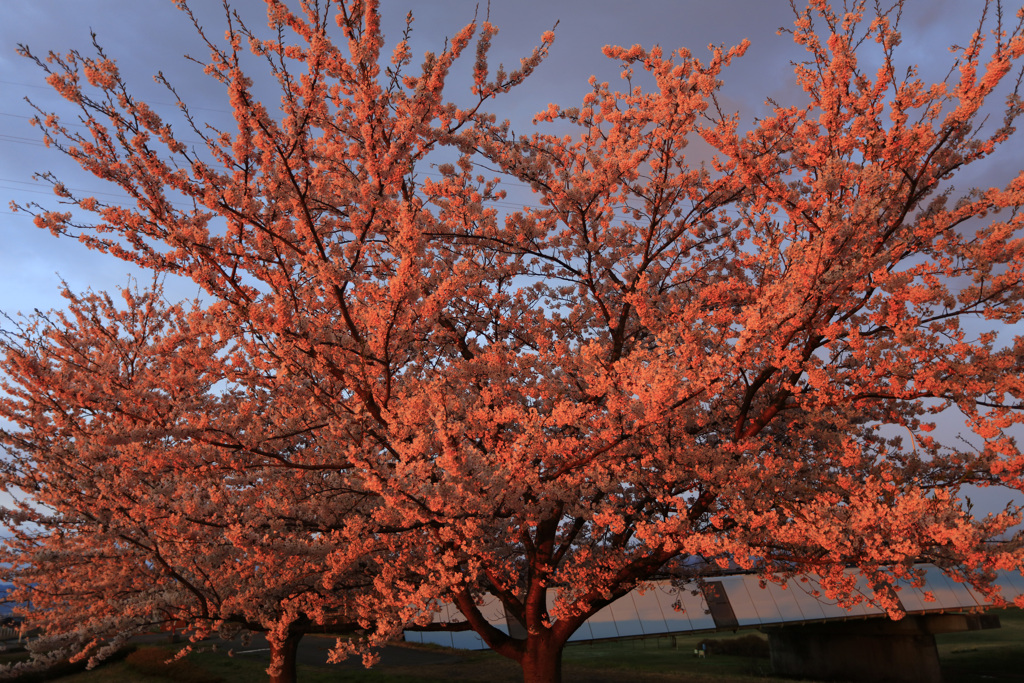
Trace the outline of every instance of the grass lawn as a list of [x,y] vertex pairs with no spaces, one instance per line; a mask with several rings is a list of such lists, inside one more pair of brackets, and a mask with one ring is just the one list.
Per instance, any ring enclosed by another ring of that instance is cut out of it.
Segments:
[[1024,610],[1012,608],[1003,610],[991,610],[988,614],[994,614],[1000,617],[1001,628],[969,632],[936,635],[939,652],[946,683],[991,683],[995,681],[1011,681],[1024,682]]
[[[565,682],[623,683],[778,683],[789,680],[770,676],[770,661],[754,651],[765,649],[749,639],[761,635],[749,630],[736,633],[690,635],[643,640],[571,644],[566,648],[562,665]],[[46,679],[69,683],[244,683],[266,679],[265,662],[250,656],[227,657],[223,652],[198,652],[166,665],[163,660],[175,651],[171,645],[143,645],[122,659],[92,670]],[[1003,628],[936,636],[946,683],[1024,682],[1024,610],[1011,609],[992,612],[999,615]],[[409,665],[380,665],[369,671],[355,666],[299,665],[300,683],[441,683],[445,681],[478,681],[482,683],[514,683],[521,680],[517,665],[491,652],[468,652],[431,648],[435,652],[453,654],[445,663]],[[700,660],[693,652],[705,638],[717,641],[719,652]],[[740,654],[722,654],[728,649],[738,650]]]
[[[716,655],[697,660],[692,651],[708,636],[678,636],[674,647],[670,638],[635,641],[574,644],[566,648],[563,663],[564,681],[601,683],[745,683],[756,680],[765,683],[785,680],[765,677],[770,665],[768,659],[746,656]],[[175,651],[171,645],[144,645],[121,661],[110,663],[93,670],[51,679],[66,683],[237,683],[265,680],[265,663],[246,656],[229,657],[219,652],[192,653],[180,661],[168,664],[162,661]],[[520,670],[514,663],[490,652],[457,652],[460,661],[416,666],[380,666],[370,669],[299,665],[300,683],[350,682],[355,683],[441,683],[445,681],[477,681],[481,683],[516,683],[522,680]],[[712,635],[716,640],[729,641],[750,636],[750,631],[737,634]],[[439,652],[454,652],[440,648],[432,648]]]

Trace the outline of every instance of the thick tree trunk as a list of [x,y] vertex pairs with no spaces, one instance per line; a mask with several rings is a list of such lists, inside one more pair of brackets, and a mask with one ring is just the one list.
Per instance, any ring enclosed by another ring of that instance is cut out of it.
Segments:
[[546,633],[539,636],[527,636],[525,652],[520,662],[522,667],[524,683],[561,683],[562,677],[562,653],[563,645],[554,643],[555,639],[551,638],[551,634]]
[[297,679],[296,662],[297,647],[302,637],[301,633],[288,635],[283,643],[271,642],[271,666],[276,670],[276,674],[270,676],[270,683],[296,683]]

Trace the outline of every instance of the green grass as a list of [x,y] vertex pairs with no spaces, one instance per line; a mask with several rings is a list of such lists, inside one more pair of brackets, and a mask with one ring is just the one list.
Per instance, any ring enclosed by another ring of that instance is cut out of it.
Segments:
[[[610,683],[627,680],[631,683],[745,683],[756,679],[765,683],[779,679],[765,679],[761,673],[768,667],[768,660],[719,655],[698,661],[692,654],[702,636],[677,638],[677,647],[672,647],[670,639],[571,645],[566,649],[563,664],[565,682]],[[62,683],[165,683],[172,681],[183,683],[245,683],[266,679],[265,662],[243,656],[229,657],[221,652],[195,652],[176,662],[164,663],[176,651],[172,645],[143,645],[126,658],[91,670],[53,679]],[[298,677],[301,683],[441,683],[451,680],[486,683],[521,682],[521,674],[517,664],[490,652],[459,652],[432,647],[436,651],[458,654],[461,660],[454,664],[380,667],[370,670],[329,666],[299,666]]]
[[[769,659],[752,655],[749,641],[742,649],[746,655],[715,654],[700,660],[693,653],[705,638],[732,644],[759,634],[749,629],[737,633],[689,635],[642,640],[570,644],[564,652],[563,669],[565,683],[579,682],[606,683],[778,683],[788,680],[771,676]],[[265,662],[246,656],[229,657],[223,652],[194,652],[177,662],[165,665],[164,660],[175,652],[175,645],[141,645],[133,654],[92,671],[76,673],[53,679],[64,683],[245,683],[266,680]],[[1024,681],[1024,610],[1011,609],[992,612],[1001,618],[1001,629],[939,635],[937,641],[946,683],[982,683]],[[354,666],[299,666],[298,678],[301,683],[438,683],[453,681],[489,683],[512,683],[522,680],[518,665],[493,653],[454,651],[441,648],[421,648],[457,655],[457,663],[410,666],[380,666],[367,670]]]
[[988,613],[999,616],[1002,628],[958,633],[936,635],[940,658],[946,683],[991,683],[995,681],[1024,681],[1024,610],[1012,608],[1003,610],[992,610]]
[[709,634],[676,636],[674,647],[670,637],[643,640],[600,642],[573,644],[566,648],[563,663],[574,669],[617,672],[622,680],[631,680],[634,673],[680,674],[686,677],[675,680],[695,680],[692,676],[724,677],[731,681],[764,680],[770,671],[770,660],[764,657],[715,654],[699,660],[693,653],[704,640],[732,641],[752,637],[762,637],[754,631],[741,631],[736,634]]
[[[563,663],[565,681],[653,683],[745,683],[756,680],[765,683],[783,680],[764,677],[769,665],[766,658],[720,655],[698,660],[692,652],[706,636],[677,637],[675,647],[671,639],[575,644],[566,648]],[[54,679],[63,683],[165,683],[170,680],[185,683],[241,683],[266,679],[265,664],[256,659],[240,656],[230,658],[221,652],[195,652],[174,663],[164,664],[164,660],[175,652],[171,645],[145,645],[125,659],[94,670]],[[486,683],[521,682],[521,674],[517,664],[490,652],[461,652],[431,647],[435,651],[458,654],[461,660],[454,664],[380,667],[371,670],[325,666],[299,666],[298,678],[301,683],[439,683],[451,680]],[[735,635],[712,636],[719,640],[733,640],[751,635],[749,631]]]

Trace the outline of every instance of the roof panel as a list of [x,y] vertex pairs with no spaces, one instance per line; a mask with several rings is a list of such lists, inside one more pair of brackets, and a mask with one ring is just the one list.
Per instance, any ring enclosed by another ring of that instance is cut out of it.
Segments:
[[959,604],[959,609],[972,609],[979,606],[979,599],[983,601],[979,594],[966,581],[959,581],[952,577],[947,576],[947,581]]
[[642,594],[639,590],[630,593],[629,595],[644,632],[649,634],[664,633],[669,631],[656,587],[646,589]]
[[938,567],[931,566],[927,568],[927,575],[925,590],[931,592],[935,598],[934,602],[925,601],[927,611],[937,611],[961,609],[974,605],[975,601],[964,587],[948,578]]
[[1024,593],[1024,575],[1018,572],[1004,570],[997,573],[997,582],[1001,589],[1002,596],[1008,601],[1011,601],[1018,596]]
[[504,606],[498,598],[489,594],[485,594],[482,599],[482,603],[478,607],[483,617],[491,624],[503,628],[507,633],[507,624]]
[[608,608],[612,613],[619,636],[624,637],[645,635],[645,631],[643,627],[634,602],[632,598],[633,591],[610,604]]
[[[647,595],[653,598],[659,605],[668,632],[684,632],[694,630],[689,614],[682,604],[682,591],[676,588],[668,581],[658,582],[658,583],[647,591]],[[680,606],[679,610],[675,607],[678,600]]]
[[[826,619],[846,619],[852,617],[851,611],[839,605],[838,601],[827,597],[824,590],[821,586],[819,577],[813,576],[809,576],[807,584],[802,584],[805,591],[818,591],[820,594],[816,600],[821,611]],[[855,616],[859,616],[865,613],[864,609],[860,609]]]
[[[434,621],[440,621],[444,623],[458,623],[465,622],[466,618],[454,603],[442,603],[440,612],[435,613]],[[437,619],[440,615],[441,619]]]
[[926,603],[923,598],[923,589],[912,585],[908,580],[898,580],[896,584],[898,589],[897,593],[900,601],[907,613],[917,613],[927,611],[932,603]]
[[614,638],[619,636],[616,626],[614,616],[609,606],[606,606],[588,619],[594,639]]
[[[979,607],[983,608],[989,605],[990,601],[979,591],[969,584],[964,584],[966,588]],[[1000,586],[998,576],[994,583]]]
[[486,645],[477,633],[472,631],[451,632],[453,647],[458,649],[475,650],[487,649]]
[[768,587],[761,588],[759,579],[755,576],[749,576],[745,583],[751,604],[757,615],[760,624],[771,624],[783,621],[782,615]]
[[766,588],[775,603],[777,607],[780,618],[780,623],[805,620],[804,614],[800,608],[791,589],[785,589],[781,586],[773,582],[768,582]]
[[683,612],[690,622],[690,630],[696,630],[715,629],[714,621],[710,614],[705,600],[703,594],[698,591],[696,596],[693,594],[693,590],[688,586],[675,595],[681,605]]
[[451,632],[443,631],[424,631],[422,634],[422,644],[429,644],[452,648],[453,647],[452,634]]
[[855,592],[863,596],[866,600],[850,610],[850,616],[880,616],[885,614],[884,610],[873,602],[873,591],[870,586],[866,577],[855,569],[851,569],[847,571],[852,574],[857,573],[857,584]]
[[[760,625],[762,622],[748,589],[747,582],[748,575],[735,575],[737,576],[722,577],[721,582],[727,595],[737,621],[740,626]],[[755,583],[753,590],[759,592],[759,587]]]
[[809,579],[802,580],[799,578],[794,578],[788,582],[788,590],[791,592],[806,620],[822,620],[826,618],[826,614],[820,602],[812,593],[813,590],[820,589],[820,585],[811,583]]
[[583,623],[569,638],[569,642],[593,640],[594,638],[590,625],[589,620]]

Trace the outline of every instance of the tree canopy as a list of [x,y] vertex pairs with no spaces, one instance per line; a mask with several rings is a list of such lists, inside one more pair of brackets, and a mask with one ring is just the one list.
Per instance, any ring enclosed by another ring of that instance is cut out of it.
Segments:
[[[521,663],[527,681],[559,681],[561,647],[590,614],[690,557],[758,572],[771,581],[813,571],[831,600],[859,601],[846,567],[859,567],[874,589],[871,599],[900,615],[893,583],[927,560],[987,591],[994,569],[1021,570],[1020,507],[976,519],[960,493],[967,484],[1024,489],[1024,460],[1012,433],[1023,420],[1024,338],[1013,331],[1024,311],[1024,172],[996,187],[957,192],[949,181],[1014,137],[1024,14],[1006,24],[1001,6],[956,54],[949,78],[934,84],[896,71],[901,5],[871,11],[855,1],[839,11],[823,0],[796,9],[791,38],[807,52],[794,71],[804,98],[751,123],[725,110],[715,94],[746,43],[698,58],[686,50],[606,47],[606,56],[622,64],[623,91],[595,79],[579,108],[550,107],[536,116],[537,131],[523,136],[488,110],[532,75],[555,36],[548,32],[516,71],[492,70],[486,57],[497,29],[486,21],[470,23],[415,70],[406,35],[387,54],[376,1],[266,0],[269,35],[232,18],[225,42],[209,40],[205,74],[222,85],[234,112],[235,130],[211,130],[179,104],[201,146],[189,146],[153,109],[133,98],[104,50],[34,58],[88,127],[82,134],[48,111],[36,118],[48,142],[135,199],[130,207],[78,196],[52,178],[70,213],[29,206],[40,226],[156,272],[194,280],[204,293],[192,306],[164,302],[158,290],[126,290],[123,305],[104,295],[69,295],[70,312],[23,321],[6,335],[3,483],[28,499],[7,517],[17,530],[4,559],[36,609],[28,614],[90,655],[107,639],[149,625],[159,609],[202,636],[223,622],[264,629],[281,644],[294,624],[358,621],[364,634],[338,653],[373,646],[429,615],[437,600],[454,602],[490,648]],[[490,625],[475,605],[482,594],[495,595],[528,633],[520,639]],[[243,54],[263,57],[281,102],[260,101]],[[475,60],[469,98],[450,99],[449,70],[458,59]],[[952,413],[983,446],[945,443],[932,429]],[[528,183],[536,203],[504,212],[502,181]],[[1000,126],[982,126],[996,96],[1008,94]],[[710,164],[688,159],[687,145],[699,141],[716,152]]]

